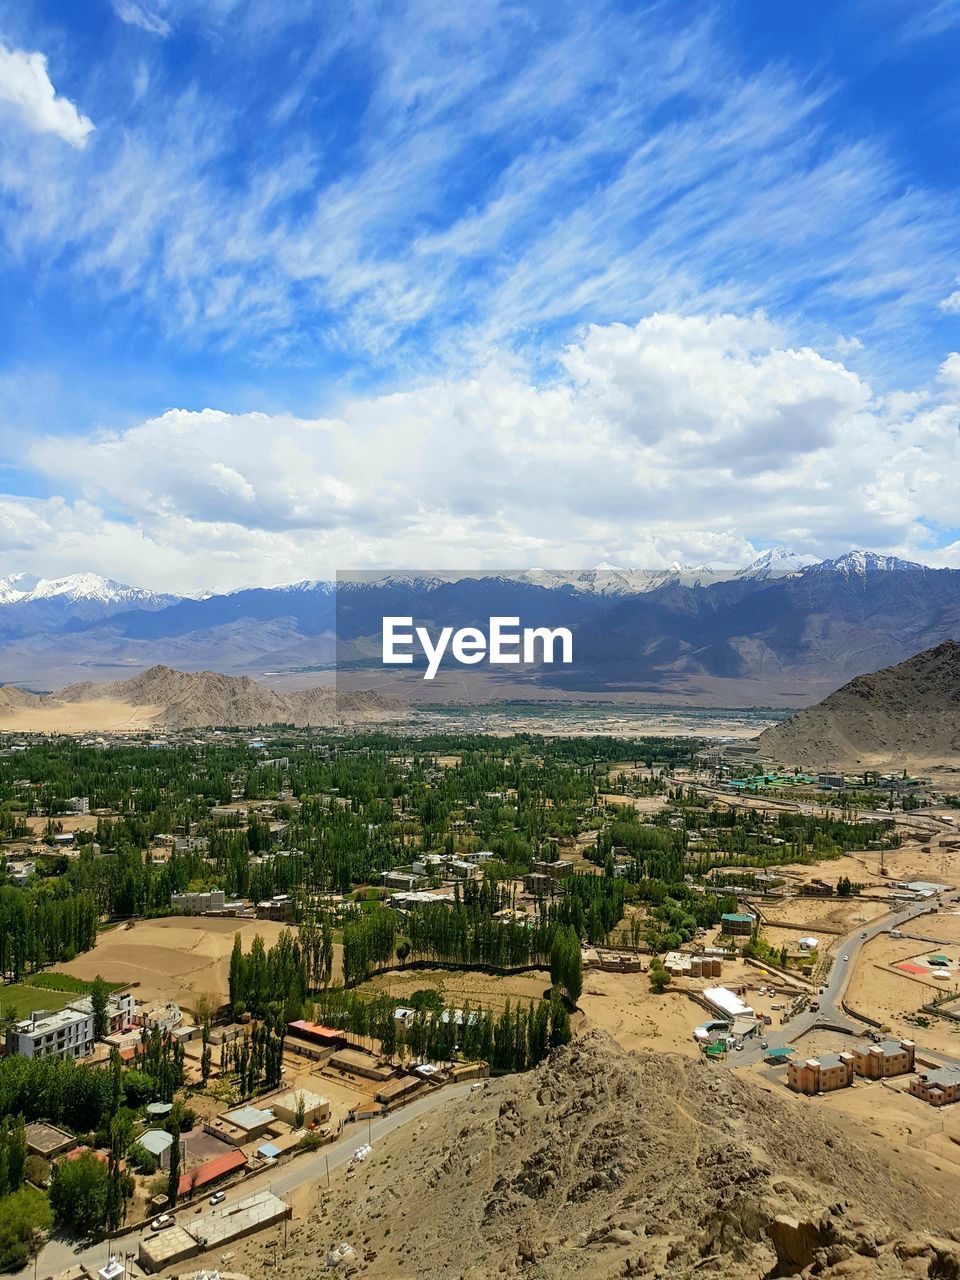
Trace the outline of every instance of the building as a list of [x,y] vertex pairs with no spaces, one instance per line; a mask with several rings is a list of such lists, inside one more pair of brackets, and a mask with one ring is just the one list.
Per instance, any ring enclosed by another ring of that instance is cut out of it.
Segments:
[[308,1090],[297,1089],[268,1100],[269,1106],[276,1118],[292,1127],[297,1127],[297,1111],[302,1104],[303,1118],[301,1124],[307,1126],[327,1123],[331,1115],[331,1105],[327,1099]]
[[[7,1031],[6,1052],[31,1057],[55,1056],[66,1059],[76,1059],[86,1057],[92,1053],[95,1043],[92,1005],[89,997],[81,997],[53,1014],[38,1009],[28,1018],[14,1023]],[[133,1025],[134,1013],[134,1000],[130,993],[109,996],[107,1014],[109,1035]]]
[[259,919],[267,919],[279,921],[292,921],[295,913],[295,904],[293,898],[288,894],[277,894],[268,899],[258,902],[256,908],[256,914]]
[[532,872],[549,876],[552,880],[557,881],[564,879],[573,873],[573,862],[563,859],[559,859],[551,862],[543,861],[533,861],[531,868]]
[[921,1075],[908,1086],[910,1094],[934,1106],[940,1106],[953,1103],[960,1099],[960,1069],[951,1067],[940,1069]]
[[736,913],[724,913],[721,917],[721,932],[733,936],[750,936],[753,930],[757,918],[750,913],[734,912]]
[[794,1091],[809,1095],[830,1092],[853,1084],[855,1060],[853,1053],[845,1051],[838,1053],[827,1052],[816,1058],[789,1062],[788,1067],[787,1085]]
[[276,1119],[272,1110],[259,1108],[252,1105],[246,1105],[234,1109],[216,1118],[208,1128],[218,1137],[224,1137],[238,1146],[257,1139],[267,1133],[275,1123]]
[[176,912],[191,915],[206,915],[210,914],[225,915],[235,914],[246,907],[244,900],[228,900],[225,891],[218,889],[212,889],[208,891],[196,892],[187,892],[171,895],[171,907]]
[[889,1039],[876,1044],[863,1047],[853,1047],[856,1074],[869,1079],[879,1079],[903,1074],[914,1071],[915,1051],[914,1041]]
[[[342,1030],[302,1019],[288,1022],[288,1034],[296,1038],[303,1040],[323,1048],[335,1049],[346,1045],[346,1038]],[[300,1046],[296,1046],[298,1053]]]
[[733,992],[726,988],[720,987],[708,987],[703,992],[703,997],[710,1006],[720,1014],[729,1019],[740,1018],[753,1018],[755,1012],[752,1007],[748,1006]]
[[72,1148],[76,1142],[75,1137],[49,1124],[40,1122],[31,1122],[24,1127],[28,1154],[37,1155],[48,1160]]
[[381,873],[381,882],[384,887],[404,891],[413,891],[423,877],[413,871],[409,872],[398,870],[386,870]]
[[90,811],[89,797],[84,797],[75,796],[65,800],[65,812],[72,815],[85,816],[89,815]]
[[556,890],[556,882],[547,874],[536,872],[532,872],[523,875],[523,885],[524,893],[534,898],[545,898],[552,895]]
[[352,1048],[343,1048],[334,1053],[329,1060],[329,1066],[342,1072],[359,1076],[376,1081],[386,1081],[395,1073],[392,1067],[382,1065],[371,1055]]
[[845,789],[846,783],[844,775],[837,773],[818,773],[817,782],[820,787],[826,789],[834,789],[841,790]]
[[[163,1170],[170,1169],[170,1158],[173,1141],[172,1135],[165,1130],[159,1129],[148,1129],[135,1141],[157,1160],[158,1167]],[[183,1153],[180,1159],[183,1163]]]
[[827,882],[820,879],[813,879],[800,885],[800,894],[804,896],[832,896],[834,891],[833,886]]
[[180,1026],[183,1021],[183,1014],[179,1006],[173,1002],[165,1004],[159,1004],[138,1007],[135,1011],[134,1020],[137,1025],[149,1031],[158,1028],[161,1032],[170,1031]]

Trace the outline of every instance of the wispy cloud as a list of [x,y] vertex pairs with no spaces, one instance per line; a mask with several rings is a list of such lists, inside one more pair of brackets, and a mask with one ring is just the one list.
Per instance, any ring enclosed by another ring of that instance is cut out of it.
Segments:
[[[881,141],[852,139],[828,125],[829,86],[802,85],[783,67],[738,72],[717,28],[660,7],[514,7],[488,0],[469,9],[412,2],[387,8],[357,3],[334,31],[312,36],[307,57],[285,59],[271,91],[252,52],[237,53],[218,90],[166,81],[142,88],[135,119],[104,118],[96,155],[78,169],[45,156],[27,179],[15,159],[0,170],[0,182],[18,197],[4,215],[7,238],[22,254],[49,257],[195,347],[249,344],[263,356],[309,359],[333,347],[382,368],[463,369],[501,347],[552,346],[578,323],[636,318],[649,308],[765,307],[784,316],[802,310],[809,325],[876,335],[935,307],[955,272],[957,225],[953,200],[906,183]],[[267,8],[221,0],[203,19],[266,30]],[[274,25],[303,21],[300,9],[283,10]]]
[[83,148],[94,129],[92,121],[82,114],[70,99],[59,96],[49,77],[46,57],[41,53],[12,49],[0,41],[0,103],[13,108],[33,132],[54,134],[75,148]]
[[137,27],[152,35],[160,37],[167,37],[171,31],[170,23],[163,16],[137,0],[112,0],[115,13],[126,24]]

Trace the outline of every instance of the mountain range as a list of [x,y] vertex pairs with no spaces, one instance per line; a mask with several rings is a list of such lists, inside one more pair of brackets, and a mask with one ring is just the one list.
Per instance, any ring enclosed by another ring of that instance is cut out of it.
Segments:
[[80,682],[48,695],[33,694],[9,685],[0,687],[0,730],[23,732],[80,733],[223,727],[253,728],[279,724],[309,727],[388,723],[404,716],[408,710],[400,701],[371,692],[340,692],[330,687],[313,687],[281,693],[244,676],[230,676],[211,671],[183,672],[158,665],[126,680],[106,683]]
[[575,662],[568,668],[470,669],[471,689],[484,696],[596,697],[723,706],[803,706],[823,697],[857,675],[889,665],[960,634],[960,570],[939,569],[859,550],[820,563],[775,547],[742,570],[676,565],[662,570],[630,570],[606,564],[573,572],[539,569],[503,574],[407,573],[342,575],[336,584],[319,580],[188,598],[143,591],[90,574],[46,581],[18,574],[0,580],[0,681],[43,689],[85,680],[112,681],[160,664],[185,670],[254,675],[280,687],[337,664],[342,688],[349,685],[433,700],[462,696],[464,667],[428,685],[417,670],[394,668],[385,676],[379,666],[381,619],[388,614],[413,617],[429,627],[485,625],[491,615],[519,616],[523,626],[567,626],[574,635]]
[[762,754],[793,767],[815,768],[826,766],[863,769],[884,766],[919,768],[960,759],[960,643],[947,640],[896,665],[855,678],[816,705],[803,710],[764,731],[757,742]]

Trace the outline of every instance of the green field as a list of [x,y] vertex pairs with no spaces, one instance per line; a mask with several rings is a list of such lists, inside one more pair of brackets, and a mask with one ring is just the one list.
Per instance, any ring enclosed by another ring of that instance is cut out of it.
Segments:
[[77,993],[54,991],[22,984],[13,984],[0,987],[0,1013],[4,1017],[24,1018],[37,1010],[56,1011],[66,1006],[75,997]]

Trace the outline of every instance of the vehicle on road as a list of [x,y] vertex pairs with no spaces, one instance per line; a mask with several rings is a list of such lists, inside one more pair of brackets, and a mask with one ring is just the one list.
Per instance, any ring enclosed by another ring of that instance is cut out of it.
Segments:
[[844,954],[841,959],[845,962],[849,961],[849,956],[848,954]]
[[767,1041],[761,1041],[760,1047],[763,1051],[769,1048],[769,1045]]
[[163,1214],[152,1221],[151,1226],[152,1230],[159,1231],[171,1227],[175,1224],[175,1219],[173,1215],[169,1214]]
[[220,1204],[225,1200],[226,1196],[224,1191],[216,1191],[209,1199],[209,1204],[212,1206]]
[[865,931],[861,933],[861,937],[862,939],[866,939],[868,937],[868,933]]

